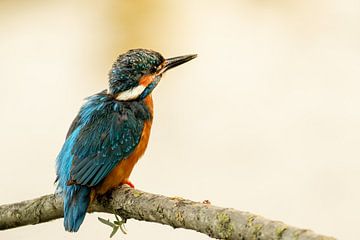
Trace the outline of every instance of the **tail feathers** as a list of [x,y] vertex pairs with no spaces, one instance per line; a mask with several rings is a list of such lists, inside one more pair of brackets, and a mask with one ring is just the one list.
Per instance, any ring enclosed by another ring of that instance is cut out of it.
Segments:
[[68,187],[65,191],[64,202],[64,226],[66,231],[73,232],[77,232],[85,217],[90,200],[90,188],[85,186],[73,185]]

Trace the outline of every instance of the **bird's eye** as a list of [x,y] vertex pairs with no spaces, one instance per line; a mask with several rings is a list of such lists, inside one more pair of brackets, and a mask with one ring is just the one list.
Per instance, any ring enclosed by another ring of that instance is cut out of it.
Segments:
[[155,66],[154,65],[151,69],[151,73],[156,73],[158,71],[159,67]]

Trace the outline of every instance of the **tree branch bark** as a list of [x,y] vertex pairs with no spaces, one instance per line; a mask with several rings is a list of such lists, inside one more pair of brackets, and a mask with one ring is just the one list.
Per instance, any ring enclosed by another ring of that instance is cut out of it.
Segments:
[[[234,209],[217,207],[210,204],[190,201],[180,198],[174,198],[148,193],[124,186],[115,189],[111,192],[103,196],[97,198],[89,208],[88,212],[98,212],[113,213],[114,211],[119,215],[127,219],[131,218],[142,221],[154,222],[169,225],[175,228],[180,228],[191,229],[208,235],[213,238],[251,240],[253,239],[262,240],[291,240],[333,240],[336,238],[319,235],[311,231],[290,226],[278,221],[268,220],[262,217],[246,212],[239,211]],[[4,230],[27,225],[41,223],[63,217],[63,201],[61,196],[52,194],[53,195],[46,195],[36,199],[10,204],[0,206],[0,230]]]

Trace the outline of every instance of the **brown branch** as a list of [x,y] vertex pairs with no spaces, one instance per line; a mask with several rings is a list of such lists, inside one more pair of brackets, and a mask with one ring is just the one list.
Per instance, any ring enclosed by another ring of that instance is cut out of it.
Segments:
[[[223,208],[204,203],[195,202],[179,198],[173,198],[144,192],[124,186],[116,189],[104,196],[98,198],[89,208],[89,212],[100,212],[113,213],[114,211],[121,216],[128,219],[132,218],[137,220],[153,222],[169,225],[175,228],[182,228],[191,229],[206,234],[211,237],[225,239],[239,239],[246,240],[250,239],[267,240],[271,239],[286,240],[294,239],[299,240],[333,240],[336,238],[319,235],[309,230],[301,229],[290,226],[278,221],[267,220],[263,217],[229,208]],[[57,195],[47,195],[36,199],[0,206],[0,230],[4,230],[21,226],[45,222],[63,217],[63,202],[61,197]]]

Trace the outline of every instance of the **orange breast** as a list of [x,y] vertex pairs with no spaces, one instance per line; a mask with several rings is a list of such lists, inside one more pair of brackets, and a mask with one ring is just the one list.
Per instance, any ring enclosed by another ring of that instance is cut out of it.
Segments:
[[[152,123],[151,119],[145,122],[142,134],[139,143],[131,155],[121,161],[105,178],[99,185],[95,187],[95,193],[100,195],[105,193],[109,190],[113,188],[118,186],[125,181],[127,181],[131,173],[134,166],[137,162],[139,158],[143,155],[146,149],[149,139]],[[151,115],[153,115],[153,104],[151,94],[144,100],[150,111]]]

